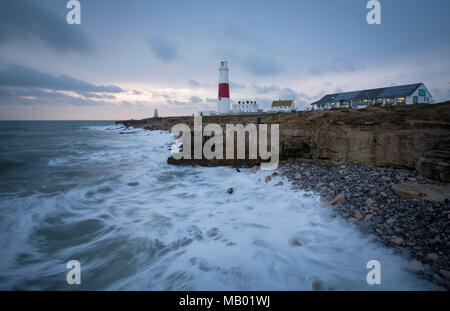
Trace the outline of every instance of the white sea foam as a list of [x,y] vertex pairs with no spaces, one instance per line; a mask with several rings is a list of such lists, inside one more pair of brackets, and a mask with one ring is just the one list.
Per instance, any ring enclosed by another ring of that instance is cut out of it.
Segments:
[[[310,290],[314,281],[320,281],[324,289],[339,290],[394,290],[427,289],[431,286],[406,269],[409,262],[360,234],[354,227],[338,217],[330,218],[330,210],[321,206],[317,197],[304,197],[304,192],[292,192],[286,179],[284,187],[274,187],[280,177],[267,184],[263,178],[269,173],[260,171],[256,175],[243,168],[239,174],[234,168],[177,167],[166,164],[173,138],[168,132],[133,130],[136,134],[120,135],[120,130],[109,127],[90,130],[107,132],[102,150],[54,159],[52,165],[67,165],[97,169],[97,178],[62,192],[50,194],[35,194],[26,198],[16,198],[2,204],[1,215],[1,288],[70,289],[65,283],[65,263],[73,258],[81,262],[83,289],[205,290]],[[366,263],[374,259],[380,261],[382,269],[382,285],[370,287],[366,281]],[[294,246],[289,242],[295,238],[302,246]],[[234,187],[234,192],[230,196],[225,190]]]

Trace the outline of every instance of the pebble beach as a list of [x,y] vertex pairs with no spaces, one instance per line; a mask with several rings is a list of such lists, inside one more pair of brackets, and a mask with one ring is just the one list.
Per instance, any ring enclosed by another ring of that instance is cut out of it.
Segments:
[[306,190],[305,196],[320,195],[322,206],[332,210],[330,217],[342,217],[355,226],[364,234],[372,235],[378,243],[391,248],[397,253],[407,258],[412,262],[410,268],[420,276],[436,284],[437,288],[450,289],[450,267],[449,258],[450,242],[449,235],[450,203],[447,198],[442,202],[427,200],[403,198],[394,193],[391,185],[409,183],[448,186],[448,184],[428,179],[418,175],[416,171],[392,168],[378,168],[347,163],[316,162],[301,160],[291,160],[280,164],[278,172],[268,175],[265,179],[266,183],[272,182],[276,186],[283,186],[283,182],[277,179],[287,178],[290,182],[292,191]]

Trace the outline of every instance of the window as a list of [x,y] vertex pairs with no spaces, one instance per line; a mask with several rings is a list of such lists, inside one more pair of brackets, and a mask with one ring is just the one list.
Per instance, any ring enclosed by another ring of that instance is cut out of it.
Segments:
[[386,98],[386,105],[392,105],[394,101],[393,98]]
[[416,104],[418,103],[418,96],[413,96],[413,103]]
[[376,100],[376,105],[379,106],[383,105],[383,100],[384,99],[380,98]]
[[397,100],[397,104],[401,105],[406,103],[406,98],[404,97],[398,97]]

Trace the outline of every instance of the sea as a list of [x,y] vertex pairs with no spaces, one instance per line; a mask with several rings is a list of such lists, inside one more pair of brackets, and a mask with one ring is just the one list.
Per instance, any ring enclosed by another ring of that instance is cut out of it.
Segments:
[[[168,132],[126,128],[111,121],[1,121],[0,126],[0,290],[286,290],[311,290],[315,287],[326,290],[430,290],[431,284],[419,278],[410,268],[411,261],[378,244],[339,216],[333,217],[332,209],[321,206],[319,196],[310,192],[290,190],[289,182],[283,179],[284,187],[273,187],[281,176],[266,184],[263,179],[273,172],[259,171],[253,175],[249,169],[236,170],[230,167],[211,167],[173,166],[166,163],[175,138]],[[68,284],[67,278],[73,267],[67,263],[74,260],[79,263],[79,284]],[[379,285],[368,282],[374,267],[367,264],[375,259],[379,264]],[[226,190],[230,188],[235,189],[231,195]]]

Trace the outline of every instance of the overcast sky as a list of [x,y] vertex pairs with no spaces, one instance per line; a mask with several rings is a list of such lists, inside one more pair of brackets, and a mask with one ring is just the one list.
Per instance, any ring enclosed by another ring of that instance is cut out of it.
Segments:
[[303,107],[327,93],[421,82],[426,84],[437,101],[450,100],[450,17],[450,0],[381,0],[382,25],[369,25],[366,21],[366,0],[301,0],[285,1],[243,0],[235,1],[195,0],[183,1],[161,0],[81,0],[81,25],[68,25],[66,21],[66,0],[0,0],[0,119],[134,119],[152,116],[155,108],[164,116],[196,113],[200,110],[216,110],[219,61],[229,60],[231,100],[253,99],[266,108],[273,99],[295,97],[297,107]]

